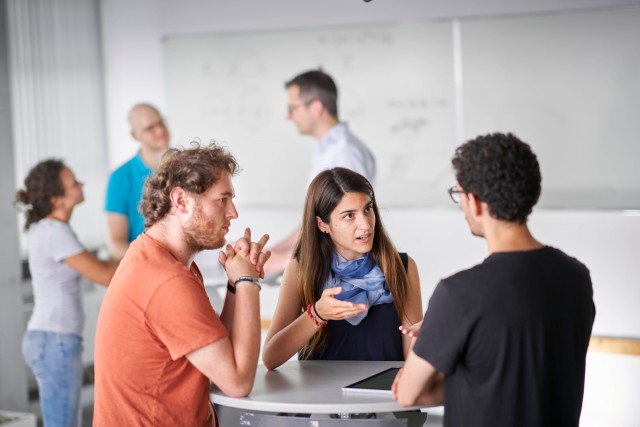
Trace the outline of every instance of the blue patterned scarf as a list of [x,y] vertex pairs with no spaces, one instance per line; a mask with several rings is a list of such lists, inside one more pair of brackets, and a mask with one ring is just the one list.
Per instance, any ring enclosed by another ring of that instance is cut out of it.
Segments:
[[[332,272],[325,282],[324,289],[341,286],[343,291],[334,297],[337,299],[347,301],[357,304],[364,304],[370,307],[377,304],[393,302],[393,297],[387,285],[382,271],[375,263],[369,253],[362,257],[354,260],[347,260],[334,251],[331,267]],[[358,324],[367,316],[368,310],[354,317],[346,319],[344,319],[354,326]]]

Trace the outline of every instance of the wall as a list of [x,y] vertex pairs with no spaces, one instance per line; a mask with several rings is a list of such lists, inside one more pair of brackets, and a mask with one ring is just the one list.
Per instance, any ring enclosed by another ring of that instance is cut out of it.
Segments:
[[0,332],[0,409],[23,411],[27,409],[27,368],[21,356],[22,322],[22,290],[20,276],[20,260],[18,247],[17,223],[14,209],[11,203],[15,196],[13,153],[13,142],[11,121],[12,113],[11,108],[9,70],[8,36],[6,16],[6,2],[1,2],[0,7],[0,142],[3,154],[0,158],[0,167],[3,172],[3,178],[0,182],[0,199],[4,201],[0,206],[0,241],[4,247],[0,263]]
[[[96,227],[93,220],[100,218],[99,224],[103,224],[102,215],[107,174],[102,68],[100,49],[99,16],[99,0],[58,0],[36,1],[6,0],[9,30],[15,173],[16,182],[21,185],[29,170],[37,163],[47,158],[61,158],[72,169],[78,180],[84,183],[85,202],[74,211],[71,225],[84,244],[95,247],[105,240],[104,227]],[[26,235],[21,232],[23,254],[26,254]]]

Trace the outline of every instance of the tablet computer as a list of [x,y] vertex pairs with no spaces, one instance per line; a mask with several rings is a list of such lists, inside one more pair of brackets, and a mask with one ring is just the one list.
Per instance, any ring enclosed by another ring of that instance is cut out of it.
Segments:
[[380,372],[361,380],[343,387],[341,391],[349,393],[364,393],[387,394],[392,395],[391,387],[398,371],[402,368],[398,367],[393,367]]

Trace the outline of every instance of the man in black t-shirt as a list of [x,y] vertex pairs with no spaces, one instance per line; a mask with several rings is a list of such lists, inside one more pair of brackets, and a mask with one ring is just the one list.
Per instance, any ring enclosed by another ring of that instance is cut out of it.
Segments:
[[452,161],[458,184],[448,190],[452,200],[460,204],[472,233],[486,240],[490,255],[481,264],[442,280],[431,298],[421,327],[402,331],[419,336],[393,386],[395,399],[402,405],[445,405],[445,426],[578,426],[584,389],[585,359],[595,313],[591,281],[588,269],[580,262],[557,249],[543,245],[532,236],[527,226],[527,219],[540,195],[541,179],[537,158],[528,145],[512,135],[498,133],[479,137],[459,146]]

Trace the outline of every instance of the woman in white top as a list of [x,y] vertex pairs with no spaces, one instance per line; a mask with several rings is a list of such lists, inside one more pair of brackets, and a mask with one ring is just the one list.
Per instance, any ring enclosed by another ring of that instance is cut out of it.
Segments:
[[45,426],[78,426],[80,422],[80,395],[82,383],[82,334],[84,323],[82,300],[81,276],[101,285],[107,286],[117,267],[117,261],[100,261],[82,246],[68,224],[74,208],[84,200],[83,183],[77,181],[71,170],[61,161],[52,159],[41,162],[30,171],[24,182],[24,188],[16,193],[16,203],[24,207],[29,243],[28,255],[34,296],[34,308],[23,339],[22,349],[25,360],[32,370],[38,383],[40,402]]

